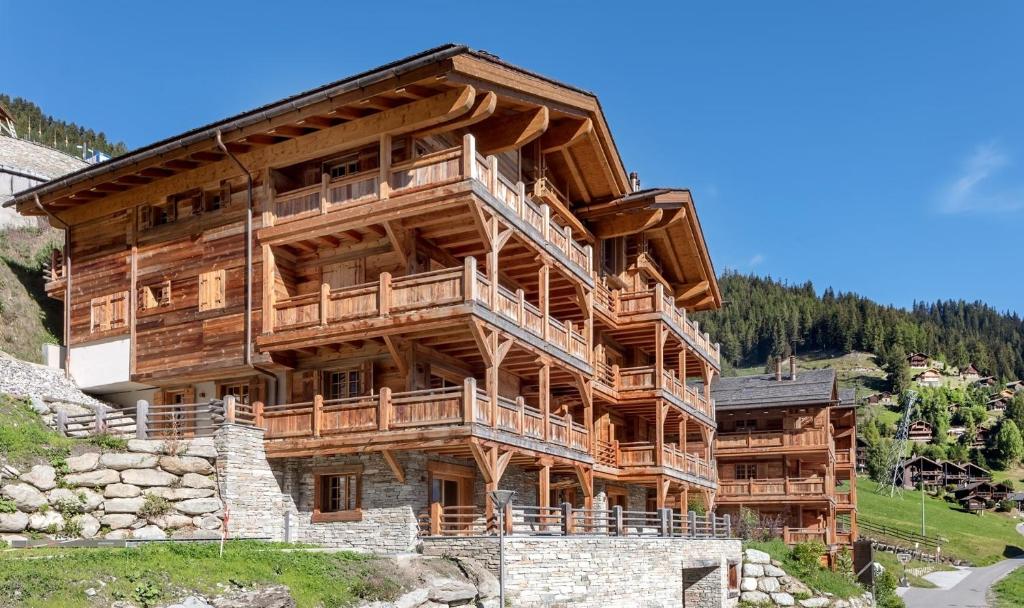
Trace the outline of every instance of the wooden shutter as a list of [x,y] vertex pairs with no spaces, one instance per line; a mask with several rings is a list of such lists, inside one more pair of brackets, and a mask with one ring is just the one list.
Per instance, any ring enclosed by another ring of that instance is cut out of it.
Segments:
[[315,370],[302,370],[292,372],[291,377],[291,401],[294,403],[312,401],[316,393],[318,372]]
[[225,287],[226,283],[224,270],[221,269],[200,274],[199,276],[198,299],[199,297],[198,307],[200,311],[220,309],[225,307]]
[[152,207],[149,205],[142,205],[139,209],[139,230],[145,230],[151,228],[153,216]]

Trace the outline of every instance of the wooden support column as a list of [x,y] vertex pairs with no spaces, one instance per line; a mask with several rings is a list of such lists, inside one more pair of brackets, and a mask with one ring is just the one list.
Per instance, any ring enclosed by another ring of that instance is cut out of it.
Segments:
[[539,384],[538,388],[539,396],[538,400],[542,418],[542,439],[546,442],[549,438],[550,395],[550,363],[546,360],[542,360],[539,372]]
[[679,425],[680,449],[685,456],[687,452],[688,416],[684,414],[681,418]]
[[687,369],[688,348],[684,343],[680,350],[678,370],[679,378],[685,388],[687,375],[686,369]]
[[685,517],[686,513],[688,512],[689,494],[688,492],[689,488],[689,484],[682,484],[682,488],[679,495],[679,506],[681,515]]
[[542,318],[542,337],[545,341],[549,339],[550,299],[550,267],[547,261],[543,260],[538,271],[538,303]]
[[663,388],[663,379],[664,363],[665,359],[664,354],[664,348],[667,336],[663,323],[659,321],[654,324],[655,334],[655,371],[654,384],[655,388]]
[[385,134],[380,137],[379,148],[379,168],[378,187],[379,199],[385,199],[389,198],[390,192],[390,179],[392,143],[392,139],[390,134]]
[[[485,447],[470,441],[469,446],[485,483],[485,492],[489,493],[499,488],[501,479],[513,455],[512,450],[501,453],[498,447]],[[488,530],[493,531],[497,525],[493,505],[489,498],[485,496],[485,514]]]
[[263,290],[262,319],[264,333],[273,333],[276,316],[275,308],[276,298],[275,288],[276,280],[276,263],[273,248],[269,245],[262,245],[262,263],[263,277],[262,286]]
[[656,410],[655,449],[655,462],[656,466],[663,466],[664,462],[664,448],[665,444],[664,437],[664,428],[668,410],[668,405],[666,401],[662,399],[658,399],[655,404]]
[[552,463],[551,461],[541,461],[541,467],[538,471],[538,505],[541,511],[540,515],[542,525],[546,522],[547,508],[550,508],[550,474]]
[[658,475],[656,481],[656,507],[659,511],[666,507],[667,498],[671,482],[670,478],[664,475]]

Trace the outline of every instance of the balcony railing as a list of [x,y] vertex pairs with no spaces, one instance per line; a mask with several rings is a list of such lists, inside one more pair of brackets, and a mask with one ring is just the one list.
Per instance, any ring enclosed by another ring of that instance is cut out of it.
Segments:
[[274,313],[265,333],[344,323],[369,318],[384,318],[392,315],[476,301],[536,337],[553,345],[584,363],[589,363],[590,347],[581,325],[548,317],[547,322],[538,307],[526,301],[522,291],[513,292],[500,285],[492,294],[490,280],[476,270],[476,259],[467,256],[464,266],[393,278],[387,273],[382,273],[378,281],[334,289],[323,283],[320,291],[282,299],[274,302]]
[[[499,205],[532,229],[533,237],[561,252],[569,263],[577,267],[583,276],[592,276],[592,247],[575,242],[570,227],[560,225],[554,220],[548,204],[538,204],[529,197],[522,182],[514,182],[499,172],[497,157],[477,154],[473,135],[466,135],[461,145],[432,153],[393,165],[386,170],[388,179],[386,196],[392,197],[467,179],[475,179],[484,185],[497,201]],[[337,179],[324,178],[320,183],[278,194],[274,197],[275,222],[282,223],[348,208],[356,204],[375,201],[381,199],[380,174],[379,168]]]
[[789,497],[826,496],[825,478],[777,478],[768,479],[719,480],[719,500],[727,502],[734,498],[742,498],[746,499],[762,497]]
[[828,535],[828,530],[815,528],[795,528],[785,527],[783,530],[783,539],[786,544],[795,544],[814,541],[818,541],[828,545],[829,543]]
[[50,253],[50,259],[48,263],[44,264],[43,270],[44,274],[44,279],[48,284],[62,280],[66,277],[64,262],[64,254],[62,249],[53,249]]
[[678,308],[669,296],[664,295],[662,284],[656,284],[653,289],[634,291],[609,290],[603,285],[596,286],[594,304],[597,309],[602,309],[615,318],[624,321],[634,316],[653,313],[663,313],[667,316],[670,326],[686,341],[716,365],[720,365],[720,344],[712,342],[709,334],[700,331],[699,324],[689,319],[686,310]]
[[854,461],[852,454],[848,448],[846,449],[837,449],[836,456],[836,463],[841,465],[846,464],[850,464]]
[[[715,477],[715,468],[713,463],[681,450],[673,444],[663,446],[661,465],[674,470],[700,478],[713,481]],[[625,470],[632,468],[642,468],[659,466],[656,456],[656,445],[646,442],[618,443],[618,467]]]
[[835,495],[837,505],[841,507],[845,507],[854,506],[853,495],[852,493],[847,491],[848,492],[837,492]]
[[831,448],[826,428],[809,428],[808,429],[767,431],[755,431],[735,433],[721,433],[716,436],[716,451],[721,452],[728,450],[746,450],[760,448],[812,448],[819,447],[825,449]]
[[654,366],[623,368],[601,362],[595,365],[595,380],[618,395],[627,396],[630,391],[648,391],[661,388],[675,396],[687,406],[713,419],[714,413],[711,401],[699,390],[684,383],[673,370],[663,370],[660,387],[655,383],[656,373]]
[[525,404],[522,398],[512,399],[500,397],[494,407],[486,392],[477,388],[475,378],[466,378],[462,386],[399,392],[393,392],[385,386],[378,394],[328,400],[317,394],[311,401],[268,406],[261,406],[255,417],[257,425],[265,429],[265,439],[318,438],[370,432],[382,432],[465,426],[479,424],[519,436],[532,438],[583,453],[590,451],[590,435],[584,425],[574,421],[571,416],[552,416]]

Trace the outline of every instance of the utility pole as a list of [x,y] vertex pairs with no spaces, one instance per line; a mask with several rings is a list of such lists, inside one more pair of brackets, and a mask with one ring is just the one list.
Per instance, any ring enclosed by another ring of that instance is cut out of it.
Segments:
[[921,487],[921,535],[924,536],[926,535],[925,521],[925,486],[922,478]]

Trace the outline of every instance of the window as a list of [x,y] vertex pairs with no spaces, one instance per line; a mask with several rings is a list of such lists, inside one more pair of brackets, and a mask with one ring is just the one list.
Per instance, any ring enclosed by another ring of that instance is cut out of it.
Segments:
[[736,432],[749,432],[757,430],[757,421],[754,419],[742,419],[736,421],[735,426]]
[[356,396],[363,394],[362,385],[362,372],[358,370],[333,370],[324,372],[323,379],[324,397],[327,399],[341,399]]
[[735,478],[739,480],[756,479],[757,477],[757,464],[735,464]]
[[176,206],[173,199],[160,204],[149,206],[150,216],[150,225],[157,226],[173,223],[176,219]]
[[314,484],[315,504],[312,523],[338,521],[357,521],[361,519],[362,466],[357,465],[321,469],[314,472]]
[[332,179],[340,178],[352,175],[359,172],[359,160],[357,154],[340,159],[338,159],[325,163],[325,173],[328,173]]
[[624,237],[614,237],[616,238],[605,239],[601,241],[601,252],[602,268],[607,274],[616,275],[623,271],[625,253],[624,250]]
[[218,386],[218,398],[222,399],[229,395],[234,396],[238,402],[248,404],[250,397],[250,386],[248,382],[238,382],[234,383],[222,384]]
[[169,280],[155,285],[141,287],[138,294],[138,301],[137,306],[139,310],[147,310],[163,306],[170,306],[171,302],[171,283]]
[[199,311],[203,311],[221,309],[225,307],[225,271],[222,269],[199,274],[198,306]]
[[117,293],[94,298],[90,302],[90,332],[94,333],[121,328],[127,326],[128,300],[128,292],[117,292]]

